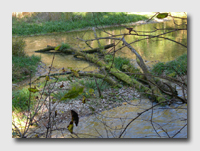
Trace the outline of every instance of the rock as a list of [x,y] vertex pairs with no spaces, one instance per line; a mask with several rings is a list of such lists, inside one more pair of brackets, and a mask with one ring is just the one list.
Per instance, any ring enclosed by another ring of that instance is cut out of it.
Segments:
[[133,96],[132,95],[128,95],[128,97],[131,101],[133,98]]

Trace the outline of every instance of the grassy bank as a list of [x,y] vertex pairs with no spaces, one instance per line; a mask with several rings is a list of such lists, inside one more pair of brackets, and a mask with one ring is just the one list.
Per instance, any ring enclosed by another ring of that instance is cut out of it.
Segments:
[[153,73],[151,74],[158,75],[166,75],[172,77],[176,77],[178,75],[187,75],[187,54],[184,54],[180,56],[176,59],[172,61],[166,63],[162,62],[160,62],[154,65],[151,71]]
[[[12,91],[12,97],[13,95],[12,104],[12,110],[17,112],[28,111],[28,102],[30,93],[29,92],[28,88],[24,87],[26,88],[24,88],[20,90],[16,90]],[[32,107],[33,107],[36,101],[35,97],[39,94],[36,93],[31,93],[31,100],[32,100],[30,105],[31,105],[31,109],[33,109]]]
[[29,35],[42,34],[56,32],[62,32],[89,27],[91,27],[97,25],[99,26],[104,25],[113,25],[126,23],[135,22],[140,20],[144,20],[148,19],[149,15],[145,14],[146,15],[134,14],[129,14],[125,12],[98,12],[94,13],[88,12],[69,12],[65,13],[61,12],[55,13],[44,13],[46,12],[41,13],[37,12],[39,13],[34,13],[28,14],[24,16],[22,18],[14,16],[12,18],[12,34],[15,35]]
[[32,75],[36,72],[36,68],[41,58],[33,55],[34,56],[30,56],[30,57],[25,54],[24,49],[26,44],[25,43],[23,40],[24,39],[17,38],[13,38],[12,41],[12,82],[14,83],[19,82],[30,77],[30,74],[32,70]]

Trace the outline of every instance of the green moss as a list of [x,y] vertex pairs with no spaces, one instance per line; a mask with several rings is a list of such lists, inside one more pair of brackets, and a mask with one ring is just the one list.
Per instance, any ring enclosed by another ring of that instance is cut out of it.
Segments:
[[115,56],[114,63],[116,68],[122,71],[126,71],[123,69],[124,64],[125,65],[131,66],[130,60],[126,58],[116,57]]
[[175,77],[177,75],[175,74],[177,73],[173,72],[167,75],[167,76],[171,77]]

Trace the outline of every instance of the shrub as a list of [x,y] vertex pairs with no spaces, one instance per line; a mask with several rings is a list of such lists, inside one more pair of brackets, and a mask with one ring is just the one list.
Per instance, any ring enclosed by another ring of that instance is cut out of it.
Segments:
[[[130,60],[126,58],[116,57],[114,59],[114,64],[116,68],[122,71],[124,71],[123,66],[124,65],[132,66],[131,65]],[[111,55],[107,55],[106,54],[105,59],[107,62],[112,62],[113,60],[113,56]]]
[[157,75],[162,75],[160,74],[164,73],[169,76],[174,77],[178,75],[176,74],[182,75],[186,75],[187,73],[187,54],[183,54],[183,55],[177,58],[177,59],[166,63],[160,62],[154,65],[151,71],[152,74]]
[[36,66],[41,59],[40,57],[36,56],[32,55],[34,56],[28,57],[30,56],[13,56],[12,59],[12,81],[15,82],[19,82],[25,79],[30,75],[30,71],[32,71],[32,73],[35,73],[36,71],[37,66]]
[[151,69],[152,74],[157,75],[161,75],[166,68],[164,63],[162,62],[160,62],[154,65],[153,66],[152,71]]
[[15,56],[25,56],[25,54],[24,49],[26,45],[24,40],[21,38],[12,38],[12,55]]

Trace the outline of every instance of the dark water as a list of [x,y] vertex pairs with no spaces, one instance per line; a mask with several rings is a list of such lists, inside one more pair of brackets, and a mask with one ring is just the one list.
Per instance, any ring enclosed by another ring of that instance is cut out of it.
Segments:
[[[94,34],[92,30],[87,30],[85,31],[79,31],[64,33],[57,33],[49,35],[43,35],[39,36],[27,37],[25,39],[27,46],[25,50],[28,55],[32,55],[33,54],[41,56],[42,60],[45,64],[50,65],[52,60],[53,54],[46,54],[36,53],[33,51],[41,49],[46,48],[47,45],[55,46],[64,43],[69,43],[71,46],[85,50],[90,48],[83,42],[76,39],[76,37],[86,40],[94,38]],[[160,38],[151,38],[153,39],[148,39],[137,42],[132,44],[132,47],[136,49],[141,56],[146,60],[151,61],[156,61],[154,60],[165,62],[173,60],[179,56],[187,52],[187,48],[180,45],[171,41]],[[54,67],[59,68],[66,67],[64,68],[71,67],[81,69],[88,67],[84,70],[90,71],[95,69],[95,67],[85,61],[78,59],[74,58],[73,55],[69,55],[57,54],[54,63]],[[146,32],[150,31],[155,30],[155,27],[159,29],[168,28],[174,28],[175,26],[172,21],[165,21],[167,22],[157,23],[146,24],[130,26],[127,27],[132,27],[137,30],[139,34],[150,34],[140,31],[146,31]],[[179,42],[187,46],[187,30],[182,30],[171,33],[164,36],[166,37]],[[135,59],[135,55],[127,48],[125,46],[122,50],[117,51],[116,56],[127,57],[125,58]],[[123,27],[117,27],[113,28],[106,28],[105,31],[111,34],[116,35],[123,34],[129,32]],[[145,38],[148,36],[137,36],[127,35],[125,38],[128,43],[132,42],[136,40]],[[97,37],[108,37],[109,35],[101,30],[97,30]],[[114,41],[106,39],[107,40],[100,40],[101,45],[111,44]],[[90,41],[89,44],[94,48],[98,47],[97,41]],[[154,31],[153,35],[164,32],[167,32],[167,30],[159,30],[155,32]],[[122,47],[122,41],[117,45],[116,50]],[[176,23],[181,24],[181,20]]]

